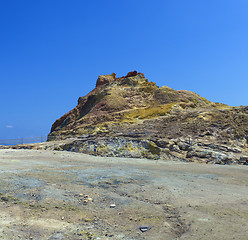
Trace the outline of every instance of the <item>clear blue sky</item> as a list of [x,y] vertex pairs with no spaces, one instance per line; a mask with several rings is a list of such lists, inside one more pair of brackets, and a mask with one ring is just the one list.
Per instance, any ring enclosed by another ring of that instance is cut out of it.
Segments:
[[166,85],[177,90],[182,89],[193,91],[212,101],[225,103],[233,106],[248,105],[248,0],[209,0],[205,1],[193,0],[86,0],[1,0],[0,5],[0,109],[1,113],[0,124],[0,139],[36,136],[48,134],[52,124],[55,120],[76,106],[78,97],[85,95],[94,88],[98,75],[115,72],[119,77],[130,71],[136,70],[144,73],[149,80],[156,82],[158,86]]

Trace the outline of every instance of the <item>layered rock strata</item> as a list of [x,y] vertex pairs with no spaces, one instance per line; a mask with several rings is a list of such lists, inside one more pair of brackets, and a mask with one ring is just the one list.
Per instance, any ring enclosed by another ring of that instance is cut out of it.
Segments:
[[[49,141],[62,140],[61,144],[54,145],[56,150],[66,150],[104,156],[131,157],[157,159],[180,159],[186,161],[193,161],[224,164],[229,163],[243,163],[248,155],[248,107],[231,107],[224,104],[211,102],[195,93],[184,90],[177,91],[165,86],[159,87],[153,82],[149,82],[142,73],[135,71],[117,79],[115,74],[99,76],[95,88],[87,95],[78,99],[78,105],[72,110],[57,120],[52,126]],[[67,142],[62,144],[66,138]],[[50,144],[47,148],[52,148]]]

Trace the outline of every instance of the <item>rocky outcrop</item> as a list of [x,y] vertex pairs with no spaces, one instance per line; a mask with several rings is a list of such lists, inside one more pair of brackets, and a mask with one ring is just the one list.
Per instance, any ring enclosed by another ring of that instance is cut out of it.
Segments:
[[97,80],[96,87],[99,87],[106,84],[109,84],[115,81],[116,79],[116,75],[117,74],[113,73],[110,75],[103,75],[99,76]]
[[224,104],[211,102],[195,93],[184,90],[175,90],[165,86],[159,87],[153,82],[149,82],[142,73],[134,72],[129,73],[125,76],[117,78],[115,74],[99,76],[95,88],[87,95],[78,99],[78,105],[72,110],[54,122],[49,135],[49,141],[71,139],[69,142],[56,146],[57,150],[64,150],[75,151],[104,156],[143,157],[154,159],[180,159],[186,161],[195,161],[209,163],[217,163],[221,164],[238,163],[248,155],[247,141],[248,137],[248,107],[230,107]]
[[0,149],[7,149],[8,147],[9,146],[0,145]]

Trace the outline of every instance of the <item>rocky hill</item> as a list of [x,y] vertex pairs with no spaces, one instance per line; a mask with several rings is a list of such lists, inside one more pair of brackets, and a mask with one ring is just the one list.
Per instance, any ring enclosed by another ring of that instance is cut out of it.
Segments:
[[138,158],[142,157],[154,159],[180,159],[186,161],[194,161],[210,163],[242,163],[248,155],[248,107],[231,107],[224,104],[211,102],[195,93],[184,90],[177,91],[165,86],[159,87],[153,82],[148,81],[143,74],[135,71],[117,79],[115,74],[98,76],[96,87],[87,95],[78,99],[78,105],[55,122],[52,126],[49,136],[49,140],[61,140],[60,144],[54,145],[56,150],[66,150],[104,156],[134,157]]

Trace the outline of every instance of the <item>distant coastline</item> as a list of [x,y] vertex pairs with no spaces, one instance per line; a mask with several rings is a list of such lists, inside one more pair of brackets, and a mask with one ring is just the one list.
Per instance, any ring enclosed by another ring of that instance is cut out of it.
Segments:
[[32,137],[21,138],[9,139],[0,139],[0,145],[8,146],[22,144],[33,143],[46,142],[47,140],[47,135],[42,135],[44,136]]

